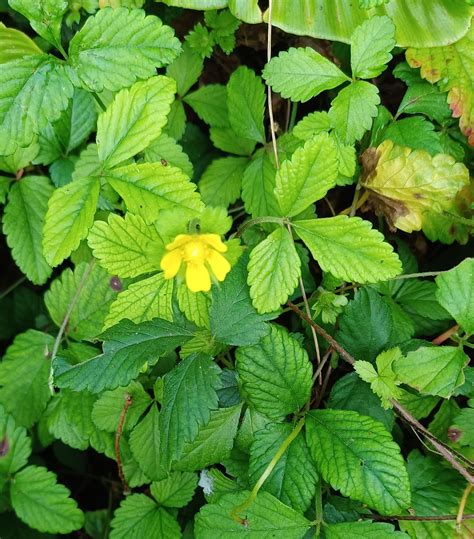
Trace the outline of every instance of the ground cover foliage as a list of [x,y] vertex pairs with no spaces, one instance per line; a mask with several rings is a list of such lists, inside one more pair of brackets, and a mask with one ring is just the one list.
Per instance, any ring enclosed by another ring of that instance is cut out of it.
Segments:
[[447,538],[473,536],[474,368],[468,364],[474,336],[474,260],[471,246],[473,195],[469,172],[473,165],[474,81],[472,2],[447,0],[413,3],[406,0],[303,0],[289,11],[287,3],[250,0],[41,0],[0,0],[0,194],[2,229],[0,244],[0,537],[4,538],[89,537],[93,539],[256,538]]

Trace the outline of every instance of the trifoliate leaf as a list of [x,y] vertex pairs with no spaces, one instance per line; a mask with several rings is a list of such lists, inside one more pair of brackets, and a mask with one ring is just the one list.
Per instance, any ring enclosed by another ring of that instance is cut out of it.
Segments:
[[171,208],[173,209],[182,208],[199,212],[203,206],[199,195],[196,191],[196,186],[180,169],[159,163],[149,163],[135,164],[113,169],[107,172],[107,180],[112,187],[123,199],[129,211],[140,216],[149,224],[156,220],[159,210]]
[[0,475],[9,476],[25,466],[31,454],[31,440],[28,438],[26,429],[20,426],[16,426],[15,421],[12,416],[7,414],[2,406],[0,406],[0,440],[2,448],[2,454],[0,460]]
[[385,16],[375,16],[365,21],[354,30],[351,37],[351,61],[352,73],[354,77],[367,79],[377,77],[386,69],[388,63],[392,57],[390,53],[395,45],[395,27],[391,19]]
[[220,370],[210,357],[203,353],[196,353],[187,357],[176,367],[165,375],[162,405],[160,413],[160,433],[162,448],[163,465],[169,469],[173,461],[179,460],[182,455],[186,442],[192,442],[198,434],[199,427],[209,422],[211,410],[217,409],[218,405],[217,389],[220,385]]
[[313,457],[322,476],[335,489],[340,490],[343,495],[362,502],[384,515],[396,514],[410,506],[410,491],[407,471],[399,448],[382,424],[370,418],[351,411],[328,410],[313,410],[308,414],[306,423],[307,441]]
[[438,395],[445,398],[449,398],[457,387],[461,386],[465,380],[463,370],[470,359],[463,352],[461,348],[446,346],[429,347],[423,346],[416,350],[409,352],[406,356],[394,361],[393,369],[400,381],[418,390],[423,394]]
[[169,64],[180,52],[180,43],[169,26],[163,25],[159,19],[151,14],[147,16],[143,10],[122,8],[115,9],[107,8],[99,10],[95,16],[88,17],[84,25],[71,40],[69,46],[69,61],[81,83],[87,90],[99,92],[105,88],[114,91],[130,86],[137,79],[147,79],[156,74],[156,68]]
[[140,81],[116,94],[113,102],[107,107],[106,111],[99,115],[97,127],[97,143],[99,158],[107,168],[111,168],[123,162],[145,149],[151,141],[159,136],[165,124],[176,89],[175,82],[171,78],[163,76],[154,76],[145,81]]
[[386,129],[381,140],[390,140],[395,144],[401,146],[406,146],[415,150],[425,150],[433,156],[443,153],[439,133],[434,130],[436,126],[421,116],[414,116],[393,122]]
[[182,51],[178,57],[167,67],[166,72],[167,75],[175,80],[177,85],[177,92],[179,96],[183,97],[197,81],[203,70],[203,60],[200,55],[195,52],[186,44],[184,44]]
[[48,179],[41,176],[26,176],[11,187],[8,196],[8,200],[3,217],[3,231],[6,236],[7,243],[11,250],[13,258],[22,271],[35,284],[44,284],[51,274],[51,269],[43,253],[41,246],[41,236],[47,210],[48,200],[53,193],[53,189]]
[[461,163],[457,163],[450,155],[440,154],[433,157],[427,152],[394,145],[391,141],[387,140],[375,149],[371,148],[364,153],[363,158],[365,172],[363,184],[371,192],[377,209],[385,214],[392,225],[406,232],[421,229],[432,213],[442,213],[452,207],[457,192],[470,182],[467,168]]
[[365,132],[371,128],[372,124],[373,118],[377,116],[377,107],[380,103],[379,91],[376,86],[365,81],[355,81],[348,86],[341,90],[331,104],[329,114],[334,131],[345,144],[352,144],[356,141],[361,139]]
[[31,38],[16,28],[9,28],[0,23],[0,63],[5,63],[25,57],[23,56],[42,54],[42,51]]
[[244,66],[240,66],[237,70],[232,73],[227,86],[227,104],[230,124],[237,135],[243,137],[262,143],[265,143],[265,133],[263,124],[265,107],[265,87],[260,78],[250,69]]
[[474,39],[474,27],[472,24],[467,33],[460,39],[449,45],[439,47],[418,49],[407,49],[406,54],[407,60],[411,67],[421,67],[421,76],[431,83],[438,82],[442,91],[448,91],[448,102],[454,118],[460,118],[460,129],[467,136],[470,145],[474,145],[474,114],[473,85],[474,61],[471,53]]
[[150,490],[152,495],[159,504],[168,507],[180,508],[185,506],[191,501],[198,482],[198,478],[196,474],[188,472],[181,472],[177,471],[172,473],[165,479],[152,483]]
[[0,365],[0,402],[15,419],[18,424],[30,428],[41,416],[51,396],[48,386],[50,364],[47,360],[53,348],[55,338],[35,330],[29,330],[16,336],[13,343],[7,350]]
[[182,170],[185,174],[191,178],[193,177],[193,165],[181,146],[171,137],[163,133],[160,136],[151,142],[144,152],[145,161],[150,162],[156,162],[164,160],[169,164]]
[[213,206],[221,206],[226,208],[237,200],[240,195],[242,177],[248,164],[248,159],[244,157],[226,157],[213,160],[203,173],[199,182],[199,188],[204,203]]
[[92,224],[99,197],[100,183],[99,178],[89,177],[76,180],[60,188],[55,190],[49,201],[44,226],[43,248],[46,259],[53,267],[58,265],[78,247],[81,240],[85,238]]
[[324,91],[338,86],[349,79],[335,64],[311,48],[292,48],[281,53],[267,64],[263,72],[263,76],[267,83],[274,91],[279,93],[285,98],[289,98],[293,101],[299,101],[304,102]]
[[296,137],[302,140],[308,140],[314,136],[322,133],[327,132],[331,129],[331,124],[329,116],[326,111],[316,111],[307,115],[294,126],[293,133]]
[[[18,146],[26,147],[33,141],[34,135],[39,133],[47,124],[58,119],[62,111],[67,108],[69,99],[73,93],[73,87],[66,73],[64,65],[52,55],[32,55],[4,64],[0,64],[0,154],[7,155],[14,152]],[[28,110],[28,114],[23,113]]]
[[[307,510],[315,493],[317,477],[316,470],[304,438],[301,432],[291,443],[266,480],[262,489],[272,494],[282,502],[303,514]],[[292,433],[292,426],[288,424],[276,424],[272,423],[257,432],[250,448],[250,457],[249,474],[251,486],[255,484],[263,473],[285,440]]]
[[227,102],[227,91],[225,86],[217,84],[210,84],[203,86],[197,90],[189,94],[184,98],[184,102],[188,104],[196,113],[201,120],[213,127],[227,127],[229,124]]
[[142,539],[145,537],[160,537],[165,538],[180,537],[181,533],[180,526],[174,517],[163,508],[161,508],[150,498],[144,494],[134,494],[125,498],[121,503],[119,508],[115,511],[114,516],[111,522],[111,528],[110,539]]
[[357,217],[336,216],[335,217],[296,221],[292,224],[296,232],[306,245],[323,270],[343,280],[363,283],[380,281],[392,278],[399,274],[402,269],[400,260],[389,244],[385,242],[382,234],[371,227],[370,223]]
[[285,302],[296,287],[301,273],[300,261],[292,238],[285,228],[279,227],[251,251],[248,267],[248,282],[253,305],[259,313],[268,313],[276,310]]
[[183,450],[181,458],[175,463],[173,467],[178,470],[189,471],[201,470],[213,464],[221,462],[229,456],[233,446],[239,422],[242,405],[239,404],[235,406],[211,411],[209,422],[204,425],[200,426],[198,433],[194,440],[185,444]]
[[291,159],[283,162],[276,175],[275,186],[275,195],[279,203],[282,214],[289,217],[297,215],[303,211],[314,202],[324,198],[329,190],[336,185],[336,178],[338,167],[337,151],[334,141],[326,133],[314,136],[303,147],[296,150]]
[[72,389],[78,391],[86,389],[96,394],[105,389],[113,389],[119,386],[125,386],[138,375],[145,362],[155,363],[160,356],[172,351],[178,346],[188,341],[193,335],[191,331],[183,327],[161,319],[156,319],[152,321],[136,324],[128,320],[123,320],[103,334],[104,344],[104,353],[72,367],[57,359],[54,364],[55,384],[59,387]]
[[74,271],[68,268],[54,281],[44,297],[46,306],[51,317],[55,324],[59,327],[68,314],[68,323],[67,334],[78,340],[92,340],[100,333],[110,305],[117,295],[110,282],[110,277],[106,271],[97,266],[91,267],[89,263],[84,262],[77,265]]
[[336,524],[330,524],[325,527],[325,534],[327,539],[347,539],[349,536],[352,539],[408,539],[409,536],[402,532],[394,530],[394,526],[392,524],[376,522],[343,522]]
[[114,214],[109,215],[108,222],[102,221],[96,221],[88,236],[88,243],[94,255],[102,266],[111,274],[121,277],[135,277],[139,275],[160,270],[160,261],[164,253],[163,243],[154,226],[146,224],[142,217],[127,212],[123,218]]
[[437,286],[436,297],[441,305],[449,312],[460,326],[469,334],[474,334],[474,258],[467,258],[454,268],[436,277],[436,284]]
[[70,491],[62,485],[56,482],[56,475],[43,467],[35,466],[28,466],[14,476],[11,483],[10,492],[12,505],[18,517],[29,526],[42,532],[55,533],[69,533],[82,527],[84,516],[74,500],[69,497]]
[[236,367],[242,386],[243,394],[248,402],[259,412],[271,418],[278,419],[297,411],[305,405],[310,396],[312,384],[312,367],[304,348],[280,326],[272,325],[270,334],[262,339],[258,345],[238,348],[236,354]]

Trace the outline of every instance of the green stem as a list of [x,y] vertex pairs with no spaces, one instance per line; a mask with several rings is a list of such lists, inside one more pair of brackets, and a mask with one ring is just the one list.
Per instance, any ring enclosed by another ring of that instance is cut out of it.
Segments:
[[94,98],[99,105],[103,112],[104,111],[106,110],[106,106],[105,105],[101,99],[96,92],[91,92]]
[[245,222],[240,226],[235,235],[236,237],[240,237],[243,233],[247,229],[259,224],[266,223],[275,223],[284,226],[288,222],[285,218],[266,216],[258,217]]
[[321,526],[324,522],[323,517],[322,496],[321,481],[320,477],[316,485],[315,500],[315,511],[316,529],[316,533],[315,535],[318,539],[320,536]]
[[446,271],[435,271],[431,272],[423,272],[419,273],[403,274],[388,280],[398,280],[415,278],[419,278],[437,276],[445,272]]
[[26,280],[26,278],[27,277],[23,276],[6,289],[5,291],[0,294],[0,300],[7,296],[10,293],[14,290]]
[[292,103],[290,120],[289,123],[287,131],[291,131],[294,127],[296,120],[297,113],[298,109],[298,102],[293,102],[295,103]]

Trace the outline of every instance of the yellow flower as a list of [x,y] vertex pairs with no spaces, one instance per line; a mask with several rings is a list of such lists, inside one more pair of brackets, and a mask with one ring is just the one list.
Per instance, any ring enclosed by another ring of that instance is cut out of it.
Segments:
[[192,292],[209,291],[211,287],[211,272],[218,281],[223,281],[232,267],[222,253],[227,251],[227,247],[217,234],[179,234],[166,248],[167,252],[161,260],[161,267],[164,272],[165,279],[170,279],[175,277],[179,271],[183,262],[186,266],[186,285]]

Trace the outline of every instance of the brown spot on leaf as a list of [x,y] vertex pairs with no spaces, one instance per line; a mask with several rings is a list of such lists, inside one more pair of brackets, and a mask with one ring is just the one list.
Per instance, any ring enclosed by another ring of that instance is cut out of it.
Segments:
[[374,173],[380,158],[380,155],[375,147],[371,147],[364,151],[360,158],[363,169],[362,177],[363,183],[367,183],[373,173]]
[[422,194],[420,193],[414,193],[414,198],[417,200],[423,199],[424,198]]
[[162,158],[161,160],[161,164],[164,166],[168,166],[168,164],[167,160],[166,160]]
[[121,291],[123,287],[122,288],[122,283],[118,276],[114,276],[110,279],[109,283],[110,287],[114,290],[117,291]]
[[453,442],[457,442],[461,436],[462,435],[462,431],[459,429],[454,427],[450,427],[447,434],[449,439]]
[[396,229],[395,223],[398,219],[408,214],[409,212],[408,208],[399,200],[391,199],[382,195],[371,192],[368,202],[377,215],[384,215],[390,228],[393,233]]

